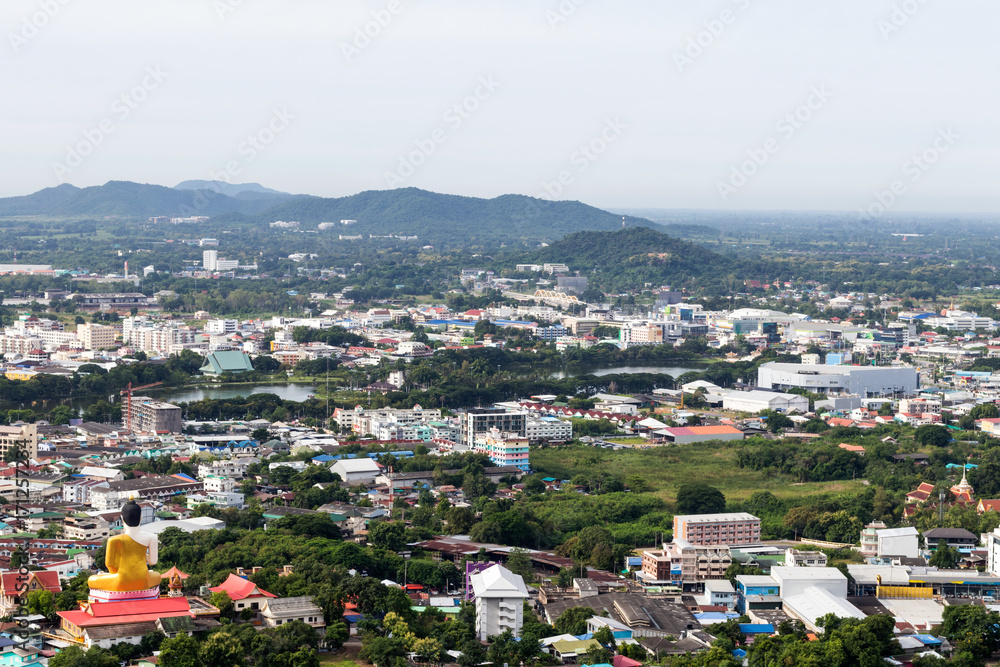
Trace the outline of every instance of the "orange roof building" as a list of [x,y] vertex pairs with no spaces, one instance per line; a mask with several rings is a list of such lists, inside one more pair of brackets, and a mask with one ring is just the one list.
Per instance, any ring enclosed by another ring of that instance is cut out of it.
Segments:
[[911,492],[906,495],[907,499],[913,502],[925,502],[933,495],[934,489],[934,484],[924,482],[920,484],[916,490]]
[[209,588],[213,592],[226,592],[233,601],[236,612],[248,608],[256,610],[261,608],[261,604],[268,599],[278,597],[262,589],[250,581],[231,573],[224,582],[218,586]]

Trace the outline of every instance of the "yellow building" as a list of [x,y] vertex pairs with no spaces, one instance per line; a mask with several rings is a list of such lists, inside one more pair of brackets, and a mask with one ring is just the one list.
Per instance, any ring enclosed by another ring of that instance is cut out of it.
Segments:
[[6,371],[5,376],[8,380],[26,381],[36,377],[38,373],[31,370],[14,368]]

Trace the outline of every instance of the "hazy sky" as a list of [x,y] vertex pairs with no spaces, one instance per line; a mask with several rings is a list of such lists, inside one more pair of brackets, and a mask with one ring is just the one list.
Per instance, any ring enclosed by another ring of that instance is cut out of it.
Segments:
[[785,1],[489,0],[154,0],[4,0],[0,14],[0,123],[0,196],[23,195],[64,181],[83,187],[123,179],[167,185],[224,174],[234,182],[254,181],[285,191],[335,196],[402,185],[482,197],[513,193],[579,200],[602,207],[847,209],[999,211],[997,180],[1000,153],[1000,52],[995,35],[1000,5],[986,1],[896,0]]

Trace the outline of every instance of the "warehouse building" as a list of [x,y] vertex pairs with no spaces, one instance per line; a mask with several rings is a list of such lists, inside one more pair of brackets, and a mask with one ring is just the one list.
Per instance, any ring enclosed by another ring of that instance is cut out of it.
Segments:
[[777,393],[757,390],[745,392],[729,392],[724,395],[722,403],[723,409],[757,414],[765,410],[776,410],[786,412],[798,411],[804,413],[809,411],[809,401],[806,397],[795,394]]
[[800,388],[819,393],[833,393],[856,394],[862,397],[912,394],[920,387],[917,369],[913,367],[839,366],[769,362],[758,368],[758,386],[764,389],[783,390]]

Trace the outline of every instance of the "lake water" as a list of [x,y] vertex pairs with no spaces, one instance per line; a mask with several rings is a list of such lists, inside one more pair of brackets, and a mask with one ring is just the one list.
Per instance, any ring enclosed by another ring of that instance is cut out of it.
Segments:
[[[258,393],[270,393],[278,395],[281,399],[300,402],[305,400],[316,391],[316,386],[308,384],[266,384],[224,385],[211,385],[159,391],[142,391],[139,395],[147,395],[158,400],[176,404],[183,402],[192,402],[206,399],[223,399],[247,396]],[[79,413],[98,400],[109,400],[104,396],[89,396],[64,400],[53,399],[24,404],[24,407],[33,409],[37,412],[48,412],[58,405],[68,405]],[[15,409],[21,407],[20,403],[0,402],[0,409]],[[113,402],[118,403],[119,397],[115,396]]]
[[252,394],[265,393],[275,394],[284,400],[288,400],[300,402],[305,400],[316,391],[316,387],[312,385],[298,384],[249,384],[245,385],[236,385],[193,387],[156,392],[152,394],[156,399],[172,403],[192,402],[207,399],[225,399],[248,396]]
[[[268,384],[226,385],[210,385],[158,391],[141,392],[158,400],[176,404],[193,402],[205,399],[224,399],[247,396],[258,393],[274,393],[284,400],[300,402],[307,400],[311,394],[315,394],[317,386],[309,384],[272,383]],[[551,377],[561,379],[568,377],[587,375],[603,376],[613,374],[629,374],[646,373],[665,374],[675,378],[685,373],[704,370],[704,368],[629,364],[610,366],[568,366],[561,370],[550,373]],[[107,400],[108,397],[82,397],[68,400],[53,399],[24,405],[40,412],[46,412],[61,404],[66,404],[80,412],[101,398]],[[9,403],[0,401],[0,409],[19,408],[20,404]]]
[[674,378],[689,372],[700,372],[705,368],[662,366],[647,366],[631,364],[632,365],[600,366],[572,366],[552,373],[551,377],[559,379],[585,375],[603,376],[614,374],[634,374],[643,373],[666,374]]

